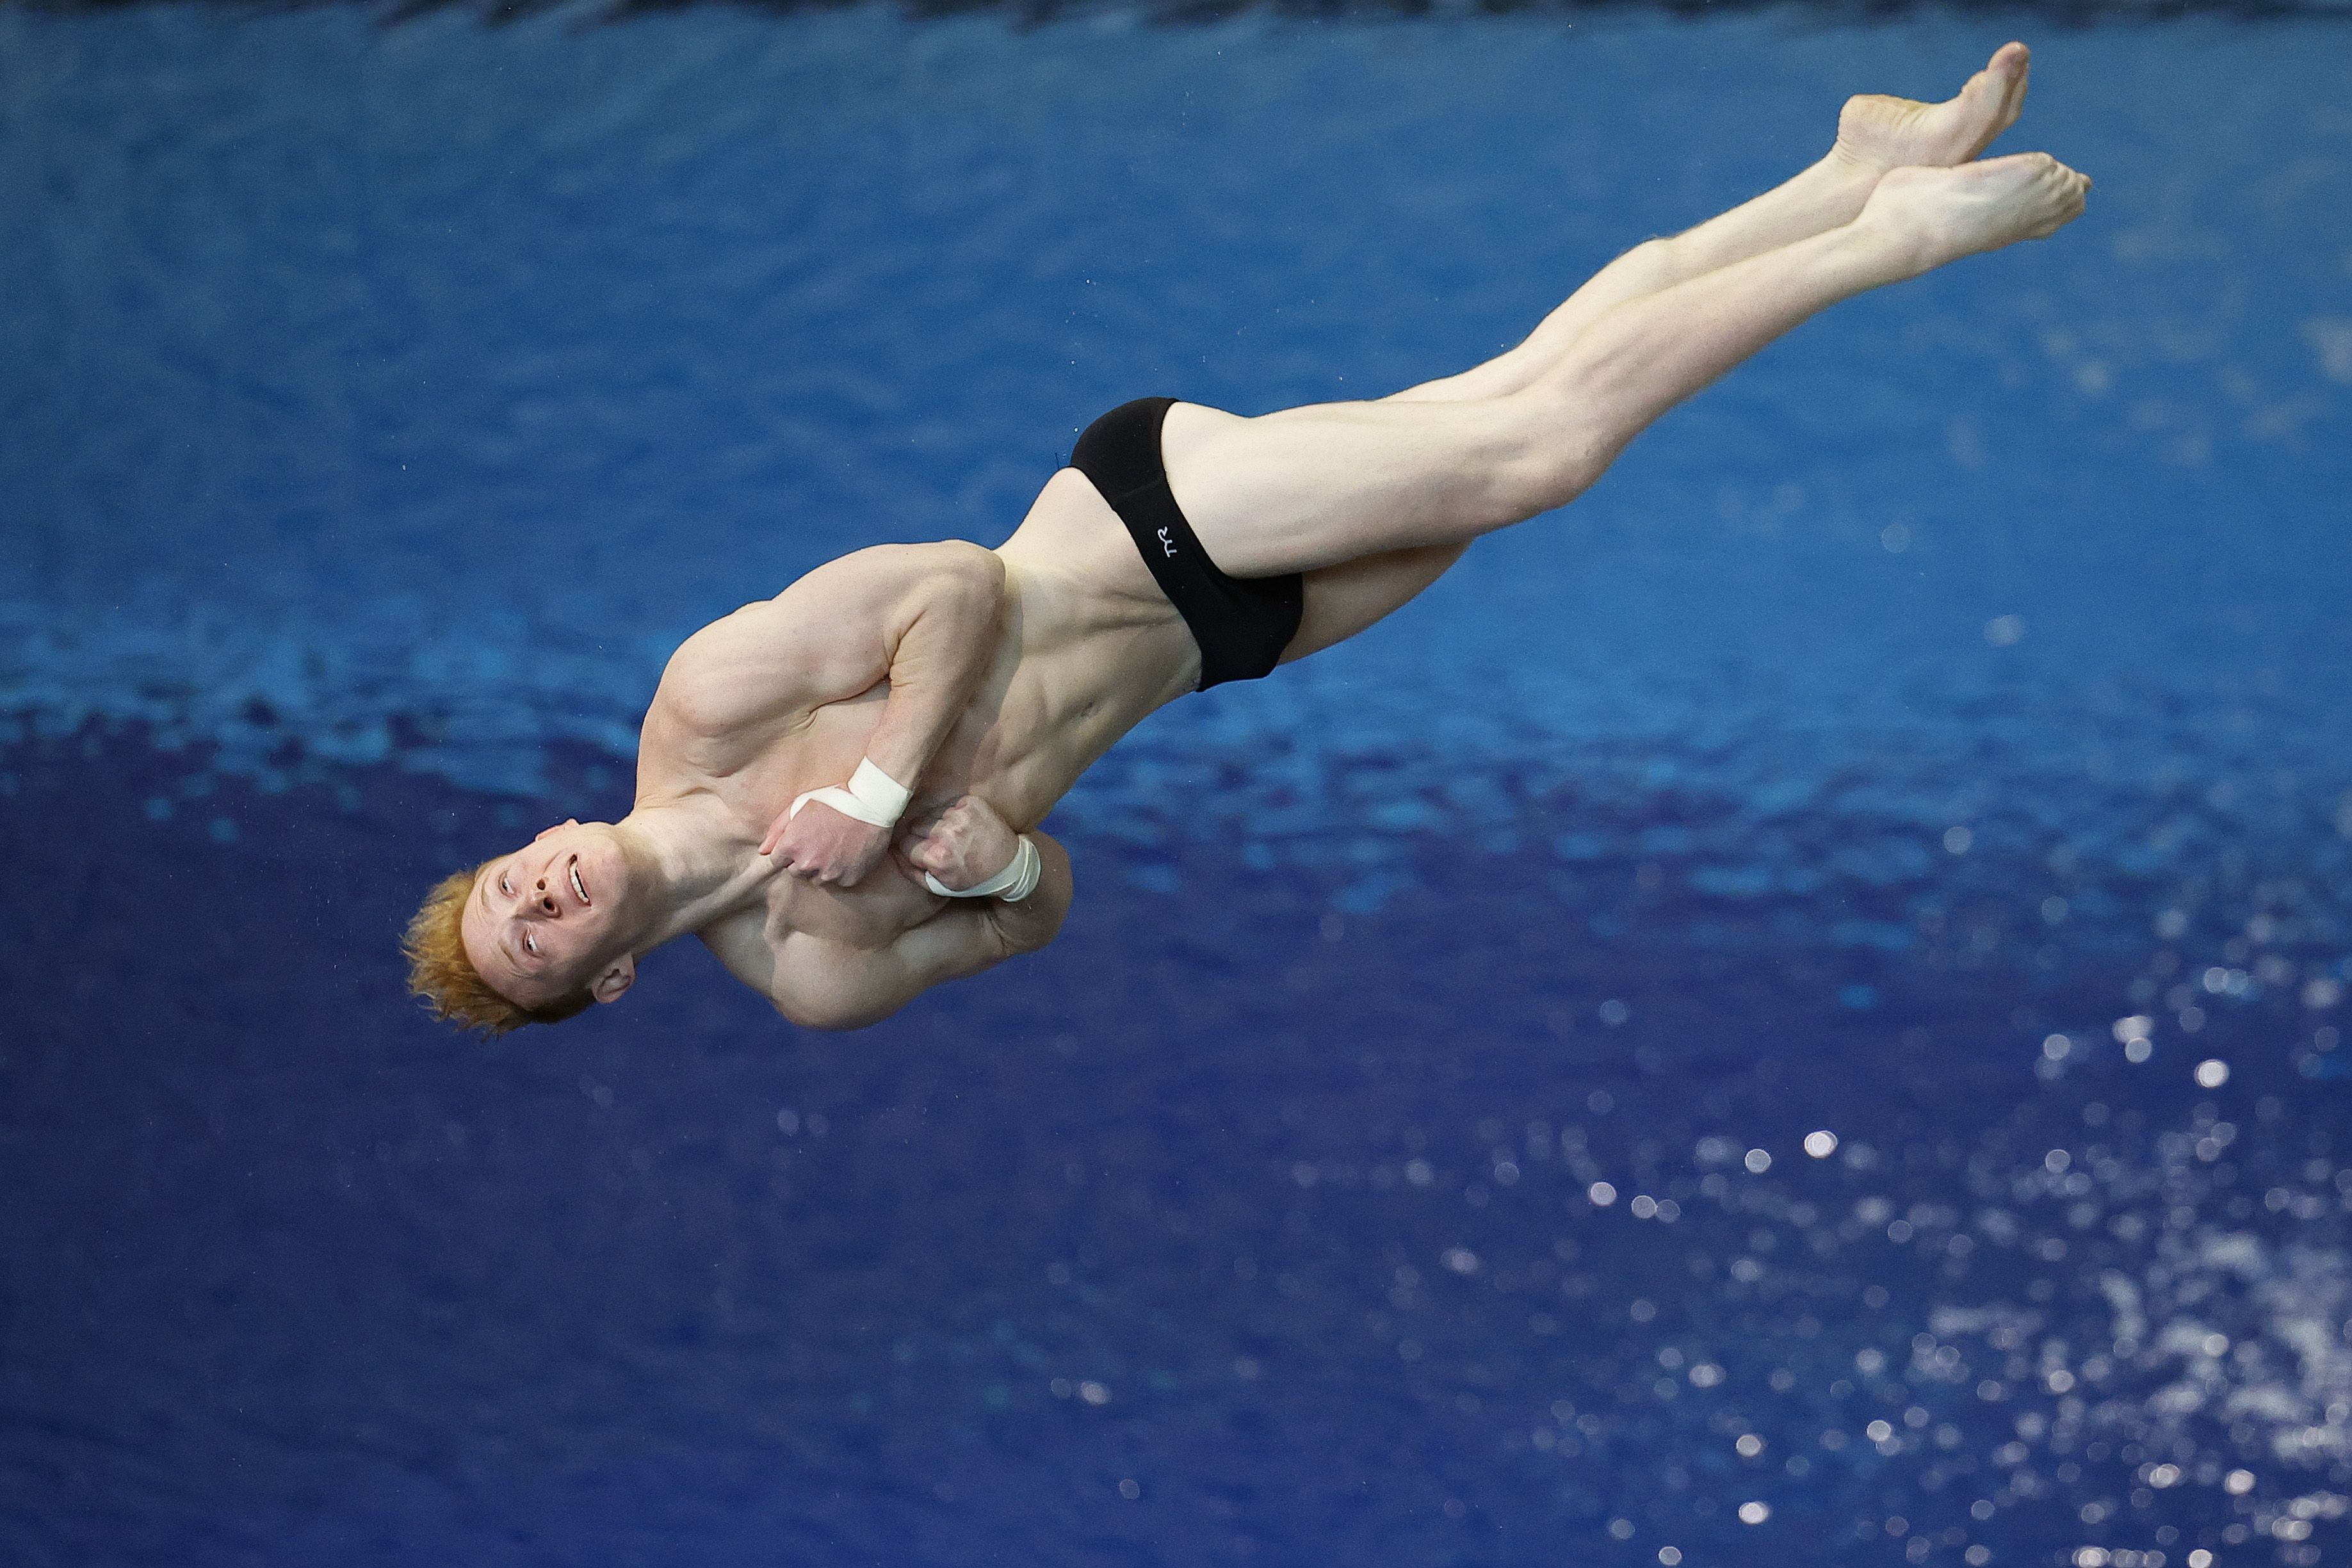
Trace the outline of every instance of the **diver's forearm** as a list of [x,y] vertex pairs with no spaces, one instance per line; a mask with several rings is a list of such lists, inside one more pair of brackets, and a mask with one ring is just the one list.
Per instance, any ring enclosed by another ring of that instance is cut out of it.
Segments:
[[1066,915],[1074,896],[1074,874],[1067,852],[1055,839],[1034,829],[1025,835],[1036,844],[1041,862],[1040,880],[1028,897],[1015,904],[991,899],[984,912],[1010,956],[1034,951],[1051,943]]
[[865,755],[894,779],[912,789],[961,716],[996,653],[1006,599],[1002,564],[992,553],[970,546],[970,553],[924,580],[919,606],[892,651],[887,672],[890,691]]

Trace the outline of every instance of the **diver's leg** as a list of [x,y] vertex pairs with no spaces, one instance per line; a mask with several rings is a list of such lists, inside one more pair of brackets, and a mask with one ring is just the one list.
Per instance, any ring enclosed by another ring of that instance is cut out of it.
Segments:
[[1646,240],[1609,263],[1559,306],[1517,346],[1465,371],[1404,389],[1383,401],[1456,401],[1507,395],[1535,382],[1597,318],[1622,303],[1646,297],[1706,272],[1840,226],[1857,215],[1880,176],[1832,155],[1761,196],[1682,234]]
[[[1901,166],[1947,166],[1974,159],[2018,118],[2026,93],[2030,55],[2022,43],[2006,45],[1949,99],[1935,105],[1880,95],[1856,96],[1844,105],[1832,153],[1780,186],[1685,233],[1644,243],[1613,261],[1552,312],[1521,345],[1466,372],[1416,385],[1380,402],[1472,401],[1521,391],[1559,361],[1578,335],[1613,307],[1846,224],[1858,214],[1883,174]],[[1307,572],[1301,626],[1283,655],[1287,663],[1342,642],[1394,612],[1434,582],[1467,549],[1467,540],[1391,549]]]
[[1631,439],[1659,415],[1830,304],[1975,253],[2047,235],[2079,214],[2087,180],[2038,152],[1940,170],[1907,168],[1885,177],[1854,222],[1614,306],[1591,323],[1533,383],[1505,396],[1470,401],[1332,403],[1286,410],[1250,419],[1185,402],[1170,409],[1161,441],[1171,489],[1211,559],[1237,577],[1268,576],[1321,568],[1393,550],[1458,543],[1564,504],[1591,485]]
[[1282,654],[1281,663],[1289,663],[1345,641],[1397,610],[1440,578],[1468,549],[1467,540],[1383,552],[1305,573],[1303,610],[1299,627]]
[[[1616,259],[1557,308],[1518,348],[1466,372],[1405,389],[1381,402],[1468,402],[1517,393],[1559,363],[1576,337],[1613,307],[1655,294],[1677,282],[1849,223],[1858,213],[1881,175],[1834,153],[1782,185],[1683,235],[1648,241]],[[1391,613],[1433,583],[1469,547],[1467,539],[1390,549],[1307,572],[1300,628],[1284,652],[1284,664],[1342,643]]]
[[2023,105],[2031,55],[2021,42],[2004,46],[1953,98],[1935,105],[1880,95],[1853,97],[1842,110],[1837,139],[1830,154],[1780,186],[1684,233],[1647,241],[1612,261],[1551,312],[1520,345],[1468,371],[1405,389],[1384,401],[1452,401],[1507,395],[1537,381],[1589,325],[1616,306],[1844,225],[1858,215],[1881,176],[1897,166],[1948,166],[1974,159],[2016,120]]

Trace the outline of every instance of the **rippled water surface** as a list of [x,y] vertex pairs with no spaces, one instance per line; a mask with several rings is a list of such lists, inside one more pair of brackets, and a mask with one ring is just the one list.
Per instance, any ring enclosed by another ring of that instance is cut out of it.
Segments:
[[2007,34],[1975,22],[1590,16],[1328,25],[1256,16],[1203,26],[701,13],[614,25],[153,9],[0,24],[0,856],[14,892],[0,924],[0,1556],[12,1563],[1093,1563],[2321,1564],[2352,1549],[2352,1191],[2342,998],[2352,978],[2352,736],[2343,721],[2352,433],[2352,40],[2339,22],[2195,22],[2041,35],[2022,147],[2045,147],[2098,178],[2089,216],[2062,235],[1841,307],[1664,422],[1577,507],[1484,544],[1425,599],[1354,645],[1154,717],[1057,811],[1080,895],[1058,944],[854,1037],[797,1034],[695,952],[665,953],[625,1006],[487,1048],[430,1028],[404,1003],[393,937],[425,885],[559,815],[624,810],[635,717],[679,638],[832,555],[880,538],[1002,538],[1096,413],[1152,392],[1249,411],[1383,392],[1496,351],[1617,250],[1734,204],[1818,155],[1850,90],[1941,95]]

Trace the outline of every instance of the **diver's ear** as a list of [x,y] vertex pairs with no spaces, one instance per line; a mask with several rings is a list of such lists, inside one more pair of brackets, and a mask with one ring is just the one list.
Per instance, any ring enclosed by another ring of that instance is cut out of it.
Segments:
[[567,819],[565,821],[542,830],[534,836],[534,842],[552,833],[564,828],[579,825],[576,819]]
[[591,983],[590,993],[597,1003],[609,1003],[618,999],[633,985],[635,973],[634,956],[625,953]]

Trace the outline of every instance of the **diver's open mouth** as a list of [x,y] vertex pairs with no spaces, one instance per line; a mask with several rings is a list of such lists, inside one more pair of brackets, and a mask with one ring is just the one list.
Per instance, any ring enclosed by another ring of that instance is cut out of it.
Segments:
[[583,907],[593,904],[586,889],[575,858],[571,866],[569,873],[572,887]]

